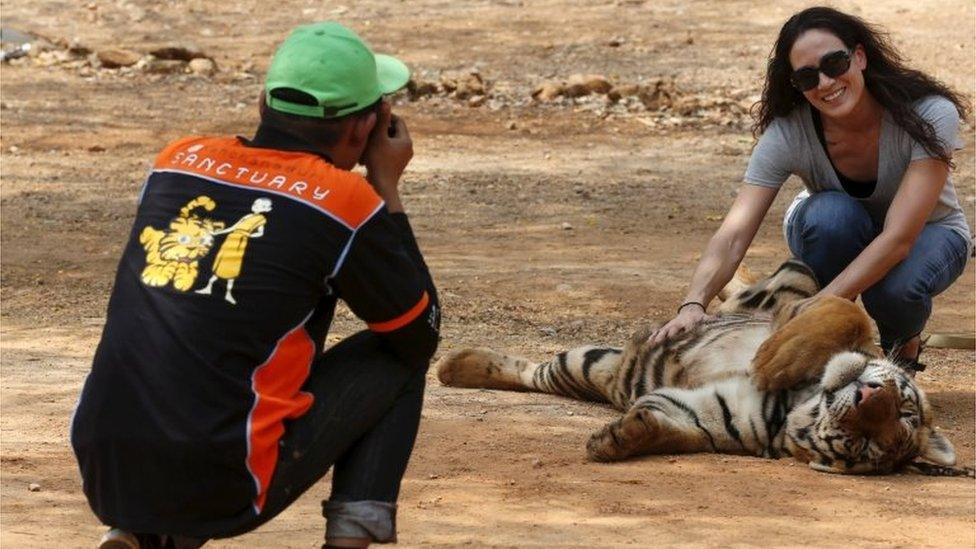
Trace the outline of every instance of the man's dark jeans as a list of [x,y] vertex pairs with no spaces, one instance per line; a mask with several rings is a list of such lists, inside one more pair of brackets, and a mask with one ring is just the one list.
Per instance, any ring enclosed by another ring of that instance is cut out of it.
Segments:
[[[278,461],[261,514],[234,535],[250,531],[276,516],[325,475],[330,467],[335,466],[330,499],[323,503],[323,512],[327,518],[327,538],[350,537],[369,538],[376,542],[392,542],[396,540],[395,518],[398,493],[418,429],[423,398],[426,368],[408,367],[384,345],[380,337],[370,331],[363,331],[343,340],[318,357],[302,390],[314,394],[314,404],[303,417],[286,423],[286,432],[280,444]],[[202,540],[140,535],[140,539],[146,547],[192,548],[203,544]]]

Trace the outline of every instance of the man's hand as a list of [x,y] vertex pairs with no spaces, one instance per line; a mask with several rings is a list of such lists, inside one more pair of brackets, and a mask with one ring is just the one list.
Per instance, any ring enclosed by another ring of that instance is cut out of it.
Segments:
[[712,319],[713,317],[707,314],[703,308],[694,304],[689,304],[681,309],[674,318],[651,334],[648,339],[653,345],[657,345],[666,340],[668,340],[692,328],[703,321]]
[[403,208],[399,198],[398,185],[402,174],[413,155],[412,141],[402,118],[392,116],[390,103],[383,101],[378,112],[376,124],[370,136],[369,142],[363,155],[363,163],[367,171],[367,179],[386,203],[389,212],[402,212]]

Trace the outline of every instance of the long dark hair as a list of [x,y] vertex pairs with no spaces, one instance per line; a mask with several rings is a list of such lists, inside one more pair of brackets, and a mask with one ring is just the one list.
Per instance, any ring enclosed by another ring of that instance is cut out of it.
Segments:
[[944,84],[920,71],[907,68],[901,56],[890,43],[886,33],[857,17],[826,7],[812,7],[795,14],[782,27],[769,60],[761,99],[753,108],[754,124],[752,128],[754,136],[761,134],[776,117],[785,116],[805,101],[803,94],[791,85],[790,78],[792,71],[789,55],[794,43],[801,34],[810,29],[822,29],[835,35],[851,50],[861,44],[867,57],[867,65],[863,73],[866,87],[871,94],[891,115],[896,123],[932,155],[951,165],[951,148],[938,138],[932,125],[919,116],[911,106],[915,101],[929,95],[943,96],[953,103],[962,119],[966,119],[969,108],[967,99]]

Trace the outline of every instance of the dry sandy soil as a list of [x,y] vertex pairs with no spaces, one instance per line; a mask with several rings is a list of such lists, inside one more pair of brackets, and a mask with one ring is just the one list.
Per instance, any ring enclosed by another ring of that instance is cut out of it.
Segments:
[[[249,133],[257,120],[254,100],[274,45],[297,23],[336,18],[359,30],[375,49],[398,54],[424,77],[435,80],[443,71],[477,69],[489,85],[487,102],[479,107],[445,96],[406,101],[396,107],[411,126],[417,153],[404,185],[408,208],[443,296],[445,322],[440,353],[484,343],[538,358],[580,342],[621,342],[634,327],[672,312],[696,258],[738,188],[752,142],[747,119],[737,110],[700,114],[607,107],[601,98],[536,105],[528,97],[535,85],[575,73],[600,73],[619,83],[670,77],[685,97],[748,99],[758,93],[765,59],[779,26],[802,2],[586,0],[366,1],[339,3],[290,0],[240,2],[101,0],[91,2],[3,0],[3,25],[100,49],[119,46],[143,52],[169,42],[193,42],[218,63],[213,77],[97,69],[71,58],[37,57],[2,68],[2,325],[0,543],[6,547],[90,547],[103,530],[86,506],[67,438],[67,424],[99,333],[117,257],[133,216],[135,199],[149,161],[167,140],[192,133]],[[613,465],[587,463],[582,447],[589,433],[615,416],[609,409],[551,396],[444,388],[431,373],[421,433],[402,490],[398,531],[404,546],[800,546],[974,546],[974,480],[897,476],[869,478],[828,476],[789,462],[725,456],[651,457]],[[974,96],[974,3],[964,0],[836,1],[836,5],[886,26],[910,62]],[[921,381],[964,465],[974,462],[974,353],[932,349]],[[279,518],[245,537],[211,543],[215,547],[317,547],[324,531],[319,504],[329,489],[323,480]],[[972,332],[975,323],[973,266],[937,303],[930,331]],[[787,255],[776,220],[800,184],[790,181],[746,260],[755,271],[771,269]],[[973,130],[967,124],[954,181],[972,222],[974,196]],[[333,333],[346,336],[361,326],[347,312],[338,317]]]

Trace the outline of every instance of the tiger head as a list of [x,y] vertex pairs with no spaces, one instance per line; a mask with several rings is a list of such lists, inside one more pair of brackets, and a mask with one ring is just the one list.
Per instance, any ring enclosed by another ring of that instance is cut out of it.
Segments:
[[208,253],[214,242],[213,233],[223,227],[223,223],[191,216],[187,218],[177,217],[170,224],[169,229],[159,242],[159,252],[162,259],[169,261],[190,261],[199,259]]
[[[798,459],[818,471],[847,474],[885,474],[910,464],[922,473],[936,464],[941,471],[933,474],[951,474],[956,459],[953,445],[932,426],[933,416],[926,396],[908,373],[887,358],[878,358],[855,352],[845,352],[834,356],[827,365],[820,382],[820,391],[793,409],[787,419],[786,448]],[[912,462],[918,458],[928,463]]]
[[215,207],[215,203],[208,197],[202,196],[196,198],[181,209],[180,214],[172,220],[166,233],[159,239],[158,252],[161,260],[186,262],[195,261],[208,254],[214,242],[214,232],[223,228],[225,223],[199,217],[193,210],[197,208],[203,208],[209,211]]

